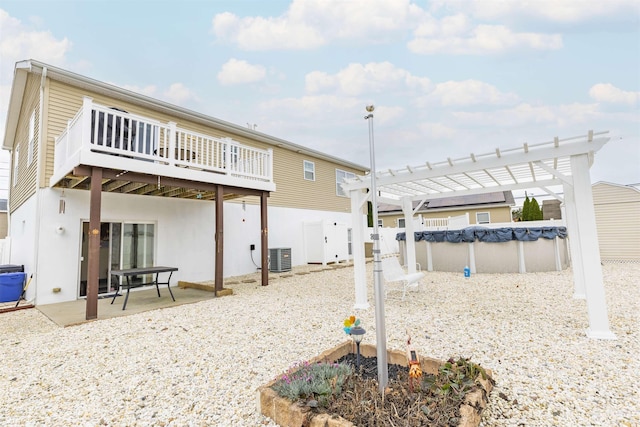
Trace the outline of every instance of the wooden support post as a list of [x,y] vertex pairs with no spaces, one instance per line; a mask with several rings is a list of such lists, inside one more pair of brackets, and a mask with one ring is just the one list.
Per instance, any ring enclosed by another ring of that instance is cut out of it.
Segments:
[[261,221],[261,283],[263,287],[268,285],[268,226],[267,201],[268,192],[263,192],[260,197]]
[[224,189],[222,185],[216,185],[215,190],[215,242],[216,246],[215,263],[215,291],[214,291],[217,297],[219,291],[223,290],[223,276],[224,244],[223,229],[224,225],[223,216],[223,207]]
[[97,309],[99,285],[100,240],[101,204],[102,178],[102,169],[93,167],[91,173],[90,204],[90,217],[88,241],[88,272],[86,298],[86,320],[97,319]]

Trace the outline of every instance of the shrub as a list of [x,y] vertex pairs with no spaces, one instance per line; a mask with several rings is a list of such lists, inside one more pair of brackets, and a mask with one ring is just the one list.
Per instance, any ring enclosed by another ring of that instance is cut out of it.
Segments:
[[292,367],[276,381],[272,387],[280,396],[288,399],[294,401],[301,399],[316,400],[319,406],[326,406],[332,396],[339,395],[342,391],[342,387],[346,379],[353,374],[353,369],[350,365],[342,363],[331,363],[321,362],[314,364],[303,362]]

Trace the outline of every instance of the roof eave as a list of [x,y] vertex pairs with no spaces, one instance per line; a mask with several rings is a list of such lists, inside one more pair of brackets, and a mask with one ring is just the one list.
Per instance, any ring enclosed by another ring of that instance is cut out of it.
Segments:
[[16,64],[14,71],[14,77],[9,100],[5,125],[5,131],[2,148],[6,150],[12,150],[13,148],[22,101],[24,94],[28,74],[31,69],[31,61],[21,61]]

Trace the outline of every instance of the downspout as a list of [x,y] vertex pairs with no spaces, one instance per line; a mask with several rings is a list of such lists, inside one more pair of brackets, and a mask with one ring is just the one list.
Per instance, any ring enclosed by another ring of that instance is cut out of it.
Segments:
[[14,178],[13,175],[13,165],[14,159],[13,157],[14,151],[12,148],[9,152],[9,169],[8,173],[9,179],[7,193],[7,236],[9,239],[9,252],[8,256],[3,255],[3,259],[7,259],[7,263],[11,263],[12,238],[11,227],[11,216],[12,218],[11,205],[12,183]]
[[41,202],[41,190],[40,192],[42,158],[44,150],[43,149],[47,142],[43,124],[44,120],[44,105],[45,89],[47,77],[47,68],[43,66],[42,71],[39,97],[38,144],[38,155],[36,159],[36,171],[35,194],[36,198],[34,244],[34,270],[32,273],[35,277],[35,286],[36,292],[32,303],[37,304],[38,273],[39,251],[40,222],[41,214],[40,210]]

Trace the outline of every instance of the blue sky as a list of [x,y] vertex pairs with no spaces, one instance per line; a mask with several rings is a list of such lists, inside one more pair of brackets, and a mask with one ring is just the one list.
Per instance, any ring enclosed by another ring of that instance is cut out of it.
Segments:
[[622,184],[640,183],[640,4],[636,0],[426,1],[389,0],[199,1],[62,1],[0,0],[0,136],[4,136],[5,116],[15,61],[32,58],[244,126],[255,125],[256,130],[363,165],[369,166],[368,135],[364,106],[375,103],[376,168],[397,168],[490,152],[497,148],[506,148],[584,134],[590,129],[611,131],[612,139],[597,155],[591,173],[593,182],[604,180]]

